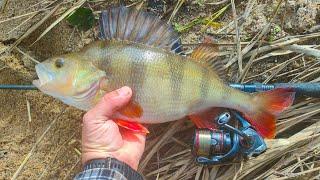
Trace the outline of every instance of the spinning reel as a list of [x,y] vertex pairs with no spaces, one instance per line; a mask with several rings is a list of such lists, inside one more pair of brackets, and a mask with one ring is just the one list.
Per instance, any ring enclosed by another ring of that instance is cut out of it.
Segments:
[[246,157],[255,156],[260,154],[266,150],[266,145],[263,139],[242,116],[238,113],[232,111],[232,113],[226,112],[220,114],[214,121],[218,128],[213,130],[207,129],[196,129],[193,138],[193,153],[196,157],[196,161],[201,164],[220,164],[231,160],[238,156]]

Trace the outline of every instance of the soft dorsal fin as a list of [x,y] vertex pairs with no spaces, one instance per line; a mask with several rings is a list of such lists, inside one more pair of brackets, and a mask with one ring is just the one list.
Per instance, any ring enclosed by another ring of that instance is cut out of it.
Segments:
[[212,43],[209,43],[206,39],[204,42],[194,49],[191,55],[191,58],[195,61],[199,63],[209,67],[216,72],[221,79],[226,80],[227,76],[227,73],[225,69],[224,68],[224,64],[222,60],[218,58],[219,53],[219,49],[217,45]]
[[177,53],[181,53],[181,45],[179,36],[172,27],[153,14],[139,10],[135,8],[128,8],[124,6],[118,7],[111,7],[101,13],[99,21],[100,23],[100,38],[106,40],[116,40],[129,41],[144,44],[155,47],[157,47],[172,51]]

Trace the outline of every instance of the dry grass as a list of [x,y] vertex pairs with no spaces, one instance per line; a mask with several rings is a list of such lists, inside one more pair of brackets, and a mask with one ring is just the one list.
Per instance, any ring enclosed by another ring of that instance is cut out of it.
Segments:
[[[255,158],[232,162],[226,164],[206,167],[196,164],[190,150],[191,135],[194,128],[190,122],[182,120],[165,124],[151,126],[145,153],[138,170],[148,179],[262,179],[266,178],[275,179],[304,178],[309,179],[319,179],[320,165],[319,161],[320,143],[320,122],[320,99],[301,97],[296,100],[295,105],[280,115],[277,125],[277,139],[267,141],[268,149],[265,153]],[[319,47],[320,33],[315,31],[306,31],[302,33],[292,32],[272,42],[266,40],[270,35],[270,31],[273,25],[278,22],[279,14],[283,13],[283,8],[287,5],[285,1],[277,1],[270,16],[259,32],[253,35],[251,39],[244,41],[242,34],[246,31],[244,27],[247,19],[258,6],[257,1],[251,0],[242,3],[233,1],[206,2],[201,5],[214,10],[224,7],[230,2],[232,6],[220,20],[224,26],[218,29],[211,29],[212,33],[220,34],[219,40],[227,45],[221,45],[222,52],[227,51],[225,57],[228,61],[225,67],[230,71],[230,81],[249,82],[257,81],[266,83],[277,82],[320,82],[320,58]],[[102,1],[96,0],[86,4],[86,0],[74,1],[65,2],[55,1],[38,1],[38,5],[41,9],[6,19],[0,20],[0,24],[20,18],[27,17],[22,23],[27,24],[36,14],[41,13],[45,16],[36,22],[17,39],[9,45],[11,49],[2,50],[2,54],[16,47],[20,53],[24,53],[17,46],[51,18],[56,19],[36,36],[34,43],[43,38],[59,23],[69,14],[78,7],[84,4],[93,8],[98,13],[106,4]],[[190,21],[193,17],[186,17],[185,10],[181,10],[186,3],[188,7],[198,5],[182,0],[177,0],[172,7],[167,7],[170,12],[169,21]],[[54,156],[50,156],[49,163],[41,169],[41,173],[36,177],[40,179],[47,179],[48,167],[52,166],[58,160],[62,162],[61,155],[67,144],[73,142],[74,134],[70,137],[63,137],[65,142],[55,150]],[[33,146],[28,154],[23,154],[25,157],[20,166],[15,169],[12,179],[16,179],[24,169],[24,166],[28,163],[28,159],[33,156],[38,146],[56,121],[55,118]],[[196,44],[204,36],[206,32],[197,33],[197,27],[181,35],[184,42]],[[73,149],[74,153],[77,156],[61,178],[69,178],[80,166],[77,150]],[[30,104],[28,100],[28,116],[31,122]],[[189,38],[189,33],[196,34],[196,38]],[[81,33],[81,38],[85,41],[85,34]],[[140,3],[135,1],[133,5]]]

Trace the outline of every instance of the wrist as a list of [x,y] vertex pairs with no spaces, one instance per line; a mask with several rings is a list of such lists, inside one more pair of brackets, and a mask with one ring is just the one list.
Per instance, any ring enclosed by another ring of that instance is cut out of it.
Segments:
[[113,152],[83,152],[82,155],[82,162],[83,164],[87,164],[89,162],[96,159],[100,159],[113,158],[118,160],[128,165],[135,170],[139,169],[138,168],[139,162],[139,160],[136,160],[136,158],[130,156],[129,154],[121,155],[121,153]]
[[109,157],[112,158],[116,158],[113,155],[105,152],[83,152],[82,155],[82,164],[86,164],[90,161],[96,159],[104,159]]
[[99,168],[107,169],[118,172],[122,175],[128,179],[134,179],[141,180],[143,179],[141,175],[135,170],[131,167],[125,163],[118,160],[114,158],[109,157],[102,159],[93,159],[87,162],[84,166],[84,171]]

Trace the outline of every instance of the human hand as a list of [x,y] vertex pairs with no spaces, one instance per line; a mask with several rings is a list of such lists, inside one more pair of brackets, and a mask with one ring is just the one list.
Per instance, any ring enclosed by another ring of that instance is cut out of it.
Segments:
[[85,114],[83,118],[82,139],[82,162],[85,163],[91,160],[96,159],[103,159],[107,157],[113,157],[127,164],[137,171],[138,163],[144,151],[146,134],[137,133],[123,128],[119,129],[118,125],[110,118],[117,110],[124,106],[129,102],[132,95],[132,90],[128,87],[123,87],[117,90],[106,94],[95,107],[90,110]]

